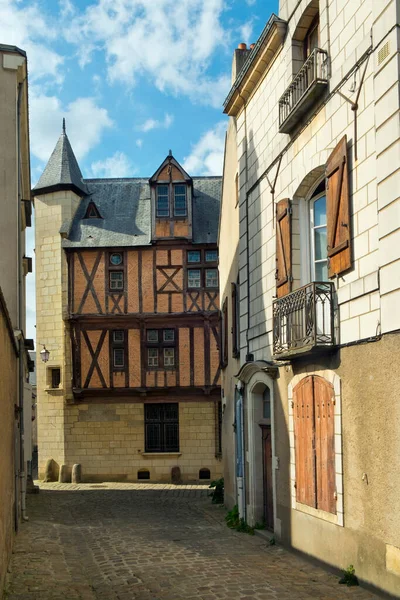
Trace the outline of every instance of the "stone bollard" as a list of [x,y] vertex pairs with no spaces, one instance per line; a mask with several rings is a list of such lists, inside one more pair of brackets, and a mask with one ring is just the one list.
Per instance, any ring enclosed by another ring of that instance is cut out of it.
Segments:
[[181,484],[182,482],[181,475],[181,471],[179,466],[176,466],[171,469],[171,483],[176,484]]
[[74,464],[72,468],[72,477],[71,479],[72,483],[81,483],[82,477],[81,478],[82,473],[81,468],[81,464]]
[[68,469],[67,465],[61,465],[60,467],[58,481],[60,483],[67,483],[69,482]]
[[46,483],[47,482],[52,482],[57,481],[58,477],[58,466],[53,459],[48,459],[46,463],[44,479],[42,480]]

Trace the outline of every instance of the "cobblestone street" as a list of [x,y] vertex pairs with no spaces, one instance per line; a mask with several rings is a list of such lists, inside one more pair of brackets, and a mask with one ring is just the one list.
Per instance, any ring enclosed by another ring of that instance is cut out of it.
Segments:
[[307,563],[277,546],[269,546],[263,538],[230,531],[223,522],[224,508],[212,506],[205,487],[137,484],[43,484],[39,494],[28,497],[29,522],[22,525],[15,544],[6,596],[7,600],[132,600],[214,600],[221,599],[262,600],[344,599],[371,600],[376,597],[362,589],[339,586],[337,577]]

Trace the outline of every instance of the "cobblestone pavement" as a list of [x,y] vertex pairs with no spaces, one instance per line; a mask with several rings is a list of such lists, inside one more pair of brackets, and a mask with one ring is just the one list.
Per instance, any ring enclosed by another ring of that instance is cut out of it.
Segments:
[[231,531],[223,524],[224,508],[211,505],[205,486],[182,486],[138,484],[42,484],[40,494],[27,497],[29,521],[22,526],[16,540],[7,587],[7,600],[234,600],[342,600],[371,600],[376,597],[362,589],[339,586],[336,577],[308,563],[277,546],[268,546],[265,539]]

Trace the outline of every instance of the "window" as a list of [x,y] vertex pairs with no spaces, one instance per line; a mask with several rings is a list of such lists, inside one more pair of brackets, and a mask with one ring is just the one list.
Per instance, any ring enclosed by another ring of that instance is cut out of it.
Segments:
[[179,452],[179,407],[178,403],[169,403],[163,404],[145,404],[145,452]]
[[163,330],[163,341],[166,342],[172,342],[174,341],[175,331],[172,329],[165,329],[167,330]]
[[188,257],[187,259],[188,263],[200,263],[201,261],[201,255],[200,251],[188,251]]
[[109,275],[110,279],[109,278],[110,284],[110,289],[111,291],[116,290],[123,290],[124,288],[124,275],[123,271],[111,271]]
[[199,471],[199,479],[202,480],[209,480],[211,476],[210,474],[210,470],[207,468],[201,468]]
[[206,287],[209,288],[214,288],[218,287],[218,270],[216,269],[206,269]]
[[176,334],[174,329],[169,328],[161,330],[155,329],[150,329],[146,331],[147,354],[147,369],[168,369],[175,368],[175,356]]
[[144,469],[140,469],[137,473],[137,479],[139,480],[143,480],[147,479],[148,481],[150,478],[150,473],[148,470]]
[[50,371],[50,375],[51,379],[50,383],[50,387],[56,389],[60,387],[61,379],[61,372],[60,368],[51,368]]
[[319,376],[312,375],[302,379],[293,389],[293,410],[295,441],[296,480],[296,502],[330,513],[336,514],[336,505],[334,427],[334,395],[333,386],[325,379]]
[[175,362],[175,356],[174,352],[175,352],[174,348],[164,348],[164,367],[173,366],[174,366]]
[[90,202],[87,208],[86,213],[84,217],[86,219],[101,218],[101,216],[96,206],[93,202]]
[[206,250],[205,253],[205,258],[206,262],[216,262],[218,259],[218,254],[217,250]]
[[121,265],[123,261],[122,254],[118,253],[112,253],[110,256],[110,264],[114,266],[117,266]]
[[158,342],[158,330],[147,330],[147,341],[150,342]]
[[122,330],[118,330],[113,332],[113,341],[117,343],[120,342],[124,342],[124,331]]
[[304,57],[305,61],[313,51],[313,50],[319,47],[319,18],[318,13],[313,20],[308,30],[304,39]]
[[271,405],[270,388],[266,387],[263,393],[263,419],[270,420],[271,418]]
[[124,349],[120,348],[114,348],[113,351],[113,366],[116,368],[124,368]]
[[174,216],[186,216],[187,212],[186,199],[186,185],[174,185]]
[[327,250],[327,218],[325,190],[318,194],[321,186],[319,186],[310,201],[310,226],[311,230],[310,237],[311,271],[311,279],[314,281],[328,281]]
[[156,189],[157,190],[156,213],[156,217],[169,217],[169,200],[168,185],[158,185]]
[[125,330],[114,330],[110,336],[112,353],[113,369],[115,371],[126,371],[128,364],[127,366],[125,358],[126,340]]
[[158,349],[156,348],[148,348],[148,366],[151,367],[158,367]]
[[188,287],[191,288],[200,288],[201,286],[201,277],[200,273],[201,273],[200,269],[189,269],[188,272]]

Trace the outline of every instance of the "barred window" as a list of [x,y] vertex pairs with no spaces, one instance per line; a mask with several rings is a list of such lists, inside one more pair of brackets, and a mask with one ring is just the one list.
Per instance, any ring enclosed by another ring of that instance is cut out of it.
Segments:
[[175,349],[177,345],[177,342],[175,329],[170,328],[168,329],[150,329],[146,331],[147,359],[147,368],[152,369],[166,369],[170,370],[175,368]]
[[145,452],[179,452],[179,407],[178,403],[169,403],[163,404],[145,404]]
[[119,367],[123,368],[124,366],[124,349],[120,348],[114,348],[113,353],[113,363],[114,367],[118,368]]
[[196,251],[188,251],[188,254],[187,259],[188,263],[200,263],[201,261],[201,254],[199,250],[194,250]]
[[147,341],[150,342],[158,342],[158,330],[147,330]]
[[218,254],[217,250],[206,250],[205,254],[205,258],[206,262],[216,262],[218,259]]
[[169,341],[173,342],[174,340],[174,336],[175,332],[174,329],[167,329],[163,331],[163,338],[164,342],[169,342]]

